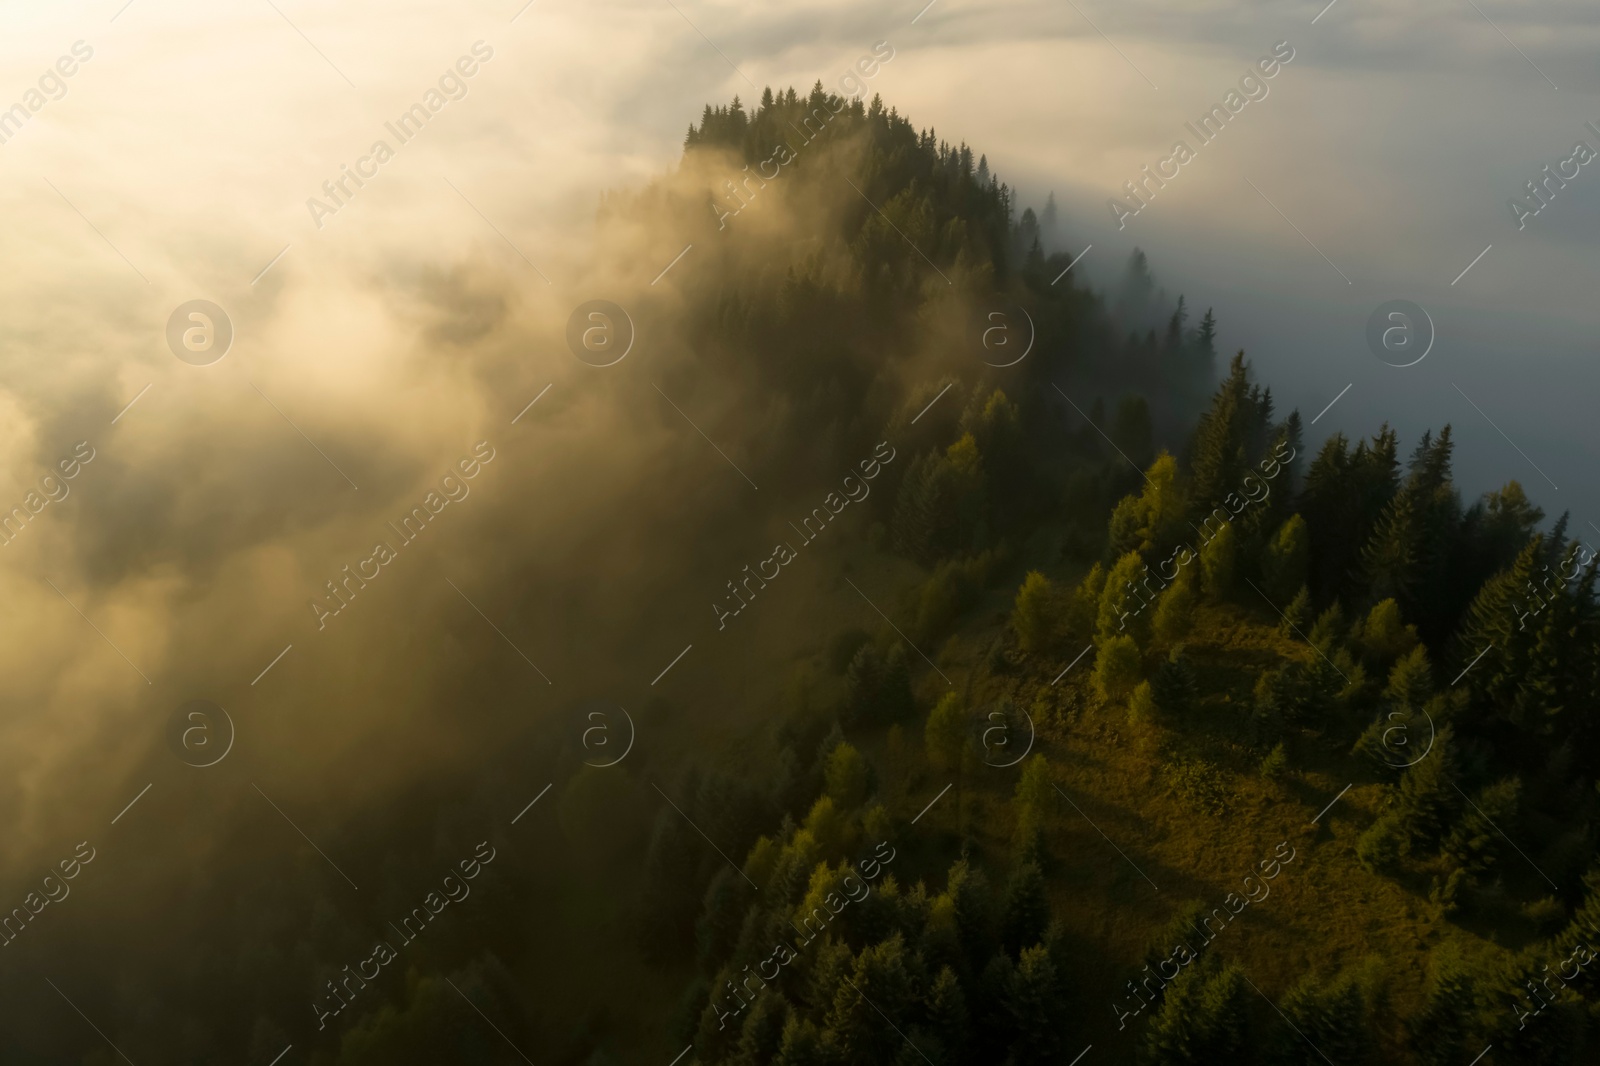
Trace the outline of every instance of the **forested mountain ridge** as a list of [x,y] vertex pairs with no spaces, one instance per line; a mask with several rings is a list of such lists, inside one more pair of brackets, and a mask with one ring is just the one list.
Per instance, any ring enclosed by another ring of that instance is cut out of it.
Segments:
[[[1164,296],[1139,252],[1102,294],[1082,280],[1068,218],[1024,208],[976,150],[944,141],[880,102],[834,97],[819,86],[706,109],[672,172],[600,202],[596,258],[626,260],[635,282],[612,295],[635,317],[641,341],[617,373],[586,378],[576,410],[609,415],[660,452],[621,473],[641,487],[596,530],[578,526],[579,493],[527,503],[574,526],[572,541],[626,530],[650,553],[543,556],[498,570],[508,618],[557,615],[571,603],[538,596],[540,570],[627,571],[604,591],[630,625],[672,620],[657,639],[695,648],[666,678],[496,687],[489,651],[432,693],[462,731],[502,728],[503,774],[431,771],[346,819],[338,860],[383,874],[375,888],[331,896],[317,856],[265,879],[197,858],[192,877],[231,907],[185,910],[183,963],[85,1007],[108,1032],[195,1062],[268,1061],[289,1042],[315,1066],[531,1060],[585,1066],[642,1061],[823,1066],[1074,1062],[1218,1063],[1469,1063],[1487,1044],[1527,1062],[1580,1064],[1593,1057],[1586,945],[1600,916],[1593,865],[1596,741],[1584,697],[1596,687],[1595,561],[1514,484],[1469,503],[1451,482],[1449,428],[1407,444],[1385,426],[1312,445],[1241,356],[1217,367],[1217,319]],[[739,622],[720,630],[706,599],[852,473],[891,450],[869,487]],[[394,962],[352,990],[350,970],[482,840],[497,857]],[[601,694],[627,706],[640,730],[629,758],[596,766],[583,714]],[[1025,359],[984,342],[998,315],[1034,340]],[[574,636],[619,659],[634,630],[621,625]],[[259,825],[243,821],[230,846],[250,853]]]
[[[644,898],[651,944],[696,950],[704,979],[685,996],[683,1031],[703,1062],[1057,1062],[1102,1039],[1144,1062],[1468,1062],[1489,1043],[1530,1062],[1587,1062],[1586,945],[1600,935],[1593,889],[1596,742],[1583,699],[1599,669],[1595,557],[1544,516],[1515,482],[1468,505],[1451,482],[1451,428],[1424,435],[1404,462],[1393,430],[1306,449],[1298,412],[1279,418],[1269,390],[1252,383],[1241,352],[1193,429],[1160,451],[1139,397],[1123,399],[1116,418],[1050,401],[1047,360],[978,382],[962,412],[922,429],[865,531],[871,549],[841,562],[854,571],[891,552],[921,568],[881,631],[840,631],[797,673],[766,781],[712,773],[687,779],[695,810],[750,846],[738,869],[702,862],[703,901],[671,883],[666,856],[693,845],[667,816],[657,823]],[[968,203],[1009,218],[1009,193],[991,177],[988,196],[940,201],[974,177],[968,152],[939,145],[875,103],[844,110],[901,167],[899,183],[864,191],[941,262],[985,263],[996,287],[1047,301],[1050,270],[1024,216],[1000,242],[991,227],[917,224]],[[688,150],[721,144],[763,159],[764,137],[805,104],[786,93],[756,113],[708,108]],[[1039,741],[1007,778],[995,736],[1028,720]],[[1174,315],[1172,351],[1192,354],[1210,344]],[[1220,918],[1241,921],[1213,950]]]
[[[1077,283],[1052,201],[1042,217],[1016,203],[1016,196],[967,145],[950,145],[875,98],[868,102],[825,93],[819,81],[809,95],[767,90],[757,108],[707,106],[699,126],[690,126],[681,167],[640,192],[607,196],[601,207],[600,231],[631,235],[664,217],[672,236],[658,238],[666,258],[691,241],[694,249],[674,271],[678,300],[661,305],[676,337],[694,358],[673,361],[697,380],[712,374],[744,403],[761,403],[760,417],[731,427],[760,459],[797,478],[820,465],[846,466],[896,418],[906,423],[955,375],[1003,374],[1026,408],[1053,374],[1095,396],[1132,396],[1141,380],[1166,383],[1145,400],[1149,414],[1126,412],[1122,422],[1149,420],[1160,434],[1177,435],[1203,404],[1214,369],[1214,322],[1191,325],[1187,310],[1157,291],[1142,254],[1135,254],[1108,305]],[[1031,355],[1013,368],[985,348],[984,335],[1000,311],[1019,335],[1029,327],[1035,338]]]

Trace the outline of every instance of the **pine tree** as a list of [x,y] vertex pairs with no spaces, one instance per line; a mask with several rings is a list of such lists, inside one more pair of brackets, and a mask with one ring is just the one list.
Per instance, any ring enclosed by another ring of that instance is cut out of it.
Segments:
[[1195,434],[1191,467],[1194,499],[1203,511],[1219,505],[1229,493],[1237,491],[1247,466],[1246,444],[1249,431],[1249,396],[1246,366],[1241,352],[1231,361],[1228,375],[1217,389],[1211,407],[1202,418]]
[[702,912],[696,926],[696,937],[699,961],[703,967],[708,968],[725,960],[733,947],[740,930],[750,895],[749,886],[738,872],[725,865],[713,878],[706,892]]
[[1409,652],[1417,645],[1418,637],[1415,628],[1404,623],[1400,605],[1395,599],[1389,598],[1376,603],[1351,636],[1374,666],[1387,667]]
[[1168,657],[1156,671],[1152,681],[1152,693],[1157,707],[1161,713],[1172,718],[1181,719],[1193,708],[1199,698],[1194,672],[1180,646],[1173,649]]
[[[1594,568],[1593,564],[1571,584],[1563,584],[1560,575],[1577,570],[1574,544],[1552,565],[1550,539],[1536,534],[1508,570],[1488,580],[1470,606],[1457,653],[1464,666],[1489,649],[1464,677],[1475,720],[1503,723],[1514,731],[1510,737],[1549,735],[1570,718],[1587,697],[1597,658],[1594,648]],[[1592,725],[1579,718],[1576,725],[1589,737]]]
[[1016,954],[1029,947],[1040,944],[1049,923],[1050,911],[1045,883],[1040,868],[1035,863],[1027,862],[1018,866],[1012,874],[1007,887],[1001,918],[1001,943],[1008,952]]
[[1285,638],[1295,638],[1304,636],[1310,628],[1312,624],[1309,588],[1303,584],[1299,590],[1283,609],[1283,619],[1278,629]]
[[1177,354],[1183,345],[1186,332],[1186,326],[1188,315],[1184,297],[1180,294],[1174,313],[1169,320],[1165,344],[1166,351],[1171,354]]
[[1038,571],[1029,571],[1016,597],[1011,623],[1023,651],[1031,654],[1046,650],[1052,646],[1061,630],[1061,597],[1048,578]]
[[1042,869],[1048,864],[1049,857],[1045,831],[1051,814],[1055,809],[1056,793],[1047,759],[1041,754],[1034,754],[1023,766],[1014,797],[1014,805],[1017,815],[1013,838],[1013,854],[1018,864],[1033,863]]
[[1357,838],[1356,851],[1358,861],[1369,871],[1376,874],[1390,874],[1396,872],[1399,862],[1409,851],[1410,843],[1403,813],[1398,810],[1390,810],[1380,816]]
[[1007,1006],[1012,1030],[1011,1059],[1019,1063],[1053,1063],[1061,1060],[1065,1017],[1060,1007],[1059,982],[1055,966],[1046,948],[1040,943],[1021,951],[1015,971],[1011,978]]
[[1465,601],[1457,587],[1459,576],[1451,572],[1452,564],[1460,554],[1459,533],[1461,522],[1460,499],[1451,481],[1452,429],[1447,424],[1435,438],[1425,433],[1412,458],[1400,496],[1410,499],[1414,542],[1408,547],[1413,567],[1406,581],[1410,598],[1398,597],[1409,617],[1415,618],[1423,633],[1435,638],[1444,636],[1454,623],[1454,613]]
[[1208,369],[1215,361],[1217,352],[1216,345],[1216,323],[1212,309],[1208,307],[1198,330],[1195,344],[1197,352]]
[[1282,462],[1283,470],[1277,477],[1281,487],[1277,490],[1287,499],[1293,499],[1301,489],[1300,473],[1305,464],[1302,420],[1297,409],[1290,412],[1284,424],[1281,439],[1290,458]]
[[1384,694],[1386,699],[1409,708],[1423,708],[1433,694],[1432,672],[1425,646],[1419,644],[1409,653],[1398,660],[1389,675]]
[[[1298,504],[1313,533],[1311,568],[1313,597],[1323,601],[1337,596],[1353,603],[1367,600],[1367,586],[1359,580],[1363,548],[1372,540],[1374,527],[1398,489],[1397,440],[1393,431],[1386,426],[1370,442],[1360,441],[1352,452],[1343,434],[1334,433],[1327,441],[1310,466]],[[1401,567],[1402,577],[1410,572]]]
[[877,720],[878,701],[884,686],[885,668],[884,660],[875,646],[869,643],[863,645],[857,652],[846,673],[845,681],[846,695],[841,717],[847,723],[860,722],[869,723]]
[[909,656],[903,644],[896,644],[890,651],[885,662],[882,686],[879,697],[880,717],[876,720],[882,724],[904,721],[914,713],[914,700],[911,688]]
[[1177,461],[1164,450],[1150,464],[1145,472],[1144,486],[1138,495],[1124,497],[1113,512],[1109,527],[1111,555],[1118,557],[1129,551],[1162,555],[1177,542],[1184,528],[1187,505],[1180,483]]
[[973,868],[964,857],[951,866],[947,878],[946,893],[951,902],[957,940],[969,971],[976,971],[984,959],[988,958],[995,942],[995,902],[988,879],[981,869]]
[[1201,549],[1202,588],[1209,599],[1220,601],[1228,598],[1233,594],[1236,556],[1235,537],[1232,524],[1223,526]]
[[944,1055],[935,1057],[937,1061],[953,1064],[968,1061],[967,1054],[970,1036],[970,1025],[965,995],[954,971],[947,965],[940,969],[926,997],[926,1017]]
[[1360,1066],[1373,1062],[1377,1051],[1366,995],[1352,974],[1343,974],[1326,984],[1320,984],[1308,976],[1284,998],[1281,1009],[1293,1027],[1279,1033],[1280,1063],[1309,1066],[1333,1061],[1345,1066]]
[[[814,802],[803,823],[803,829],[815,843],[820,854],[825,857],[836,857],[846,854],[855,843],[856,831],[854,825],[831,797],[824,795]],[[811,889],[816,891],[818,877],[826,878],[826,868],[823,862],[813,872]]]
[[1422,1008],[1406,1020],[1406,1027],[1410,1045],[1417,1062],[1425,1066],[1456,1066],[1471,1059],[1483,1047],[1474,1031],[1476,1014],[1475,981],[1464,965],[1452,955],[1435,957],[1431,982]]
[[1057,793],[1053,783],[1053,778],[1048,759],[1042,754],[1035,754],[1024,763],[1013,798],[1014,803],[1019,810],[1025,810],[1047,815],[1055,810]]
[[1413,843],[1430,847],[1438,844],[1462,807],[1460,795],[1456,788],[1459,777],[1453,732],[1449,725],[1437,728],[1432,750],[1429,755],[1409,767],[1401,779],[1396,801],[1406,832]]
[[1213,1066],[1240,1058],[1247,1051],[1247,986],[1237,966],[1219,964],[1214,956],[1205,955],[1170,983],[1159,1008],[1149,1022],[1144,1045],[1150,1062],[1158,1066]]
[[1347,626],[1342,606],[1336,599],[1317,619],[1308,634],[1308,639],[1311,644],[1328,654],[1341,641],[1347,636]]
[[1100,645],[1093,674],[1093,683],[1102,700],[1109,701],[1119,700],[1129,695],[1140,680],[1141,660],[1139,649],[1130,636],[1114,636]]
[[1096,642],[1103,648],[1107,642],[1119,636],[1142,637],[1149,632],[1150,616],[1144,613],[1149,598],[1154,595],[1145,587],[1146,569],[1138,552],[1129,552],[1120,558],[1108,574],[1099,604],[1096,622]]
[[1168,588],[1163,592],[1155,610],[1152,622],[1152,630],[1157,641],[1167,645],[1177,644],[1187,636],[1193,624],[1198,597],[1197,592],[1198,578],[1197,567],[1191,566],[1181,570]]
[[1263,564],[1264,590],[1275,605],[1289,603],[1306,579],[1309,560],[1309,535],[1305,520],[1297,513],[1284,523],[1268,545]]
[[825,775],[827,793],[841,809],[852,810],[862,804],[867,796],[871,772],[866,760],[856,748],[846,742],[835,747],[828,758]]
[[925,750],[930,764],[938,771],[958,770],[967,740],[967,725],[965,712],[958,694],[950,691],[940,699],[927,719],[924,735]]
[[1362,552],[1362,564],[1370,594],[1379,599],[1394,599],[1402,603],[1413,604],[1419,578],[1417,554],[1422,532],[1411,494],[1402,494],[1395,497],[1386,509]]
[[1484,497],[1482,525],[1479,534],[1480,550],[1473,569],[1481,580],[1511,564],[1520,550],[1531,537],[1545,513],[1532,504],[1519,482],[1513,480]]
[[908,969],[903,940],[898,933],[888,940],[863,950],[857,957],[848,981],[841,981],[829,1012],[824,1040],[836,1048],[845,1062],[894,1062],[901,1050],[903,1039],[893,1027],[882,1024],[884,1016],[906,1018],[914,1001],[913,979]]
[[791,1014],[785,1024],[779,1054],[773,1061],[773,1066],[831,1066],[831,1058],[823,1042],[822,1036],[815,1024],[797,1014]]
[[765,1066],[775,1060],[780,1053],[790,1018],[790,1008],[782,994],[773,989],[764,989],[747,1011],[744,1017],[737,1048],[728,1060],[729,1066]]
[[1447,836],[1441,850],[1459,868],[1474,874],[1486,872],[1496,861],[1502,843],[1497,826],[1512,823],[1517,816],[1522,783],[1514,777],[1504,779],[1482,789],[1473,798]]

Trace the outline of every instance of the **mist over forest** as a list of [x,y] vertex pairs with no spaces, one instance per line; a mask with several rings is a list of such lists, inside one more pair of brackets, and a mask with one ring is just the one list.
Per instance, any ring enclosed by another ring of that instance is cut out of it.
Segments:
[[[1372,175],[1351,162],[1333,199],[1314,209],[1260,153],[1268,132],[1302,138],[1304,174],[1320,179],[1351,130],[1310,87],[1345,86],[1354,111],[1375,99],[1349,72],[1416,28],[1396,14],[1268,5],[1272,32],[1137,6],[1069,32],[1031,3],[1005,32],[952,4],[879,12],[653,11],[396,7],[382,32],[292,4],[246,15],[134,5],[44,13],[0,57],[18,72],[0,157],[15,160],[0,411],[3,591],[0,891],[0,1063],[835,1065],[1591,1063],[1600,1044],[1594,944],[1600,941],[1600,736],[1589,707],[1600,676],[1600,571],[1586,514],[1588,431],[1559,415],[1581,402],[1588,370],[1546,387],[1583,346],[1587,170],[1545,190],[1528,240],[1468,220],[1357,265]],[[1229,128],[1120,226],[1105,199],[1215,101]],[[1490,10],[1569,91],[1593,96],[1571,53],[1594,27],[1560,3],[1535,27]],[[1478,58],[1486,44],[1425,3],[1413,14]],[[1394,164],[1427,152],[1374,111]],[[677,36],[647,83],[632,68],[667,27]],[[1537,248],[1560,278],[1543,287],[1518,267]],[[949,86],[962,70],[987,72],[964,98]],[[1469,74],[1427,46],[1441,80]],[[588,64],[602,29],[617,62]],[[260,109],[246,148],[230,124]]]

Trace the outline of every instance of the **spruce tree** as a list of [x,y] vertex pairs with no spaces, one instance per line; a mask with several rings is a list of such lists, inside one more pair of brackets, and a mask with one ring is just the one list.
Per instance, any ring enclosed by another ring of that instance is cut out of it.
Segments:
[[783,1045],[785,1032],[790,1019],[790,1008],[781,993],[774,989],[764,989],[744,1015],[737,1048],[728,1060],[729,1066],[766,1066],[776,1060]]
[[904,942],[898,933],[890,939],[865,949],[856,957],[852,973],[839,982],[828,1017],[824,1041],[836,1048],[846,1062],[894,1062],[901,1049],[904,1039],[893,1027],[884,1024],[883,1017],[905,1019],[911,1012],[915,994],[912,975],[908,970]]
[[1052,646],[1061,630],[1061,597],[1048,578],[1038,571],[1029,571],[1017,594],[1011,620],[1012,627],[1023,651],[1031,654],[1045,650]]
[[929,1029],[934,1035],[943,1054],[935,1056],[936,1061],[952,1064],[968,1061],[967,1053],[970,1036],[970,1025],[966,997],[954,971],[947,965],[939,970],[927,995],[925,1012]]
[[1018,1063],[1052,1063],[1061,1061],[1066,1017],[1061,1009],[1058,974],[1046,946],[1037,944],[1022,951],[1011,979],[1006,1005],[1013,1033],[1011,1041],[1011,1061]]
[[1024,862],[1014,870],[1008,883],[1001,916],[1001,943],[1008,952],[1016,954],[1041,942],[1049,923],[1050,911],[1045,882],[1039,866],[1031,862]]
[[1093,684],[1101,699],[1107,701],[1121,700],[1131,693],[1140,680],[1141,666],[1141,656],[1135,641],[1130,636],[1114,636],[1100,645],[1093,674]]
[[879,716],[876,720],[880,725],[903,721],[910,717],[915,709],[910,679],[910,659],[904,645],[897,643],[890,651],[885,661],[883,678],[878,700]]
[[1184,297],[1180,295],[1175,309],[1169,321],[1165,341],[1165,348],[1167,353],[1175,355],[1180,351],[1185,342],[1186,326],[1188,315]]
[[1196,567],[1190,566],[1180,571],[1176,578],[1162,594],[1155,609],[1152,621],[1152,630],[1157,641],[1170,646],[1183,640],[1188,634],[1193,624],[1198,597],[1197,589],[1199,582]]
[[1458,867],[1472,874],[1483,874],[1495,863],[1502,846],[1502,840],[1496,827],[1512,823],[1517,816],[1522,785],[1517,778],[1507,778],[1486,787],[1472,797],[1472,804],[1465,807],[1443,843],[1442,852]]
[[1463,806],[1461,796],[1456,787],[1460,776],[1453,732],[1449,725],[1437,727],[1432,750],[1428,755],[1406,769],[1398,787],[1397,804],[1406,831],[1413,844],[1431,848],[1439,843]]
[[1147,1055],[1154,1066],[1214,1066],[1237,1059],[1248,1051],[1248,988],[1240,971],[1231,963],[1224,966],[1208,953],[1169,983],[1159,1009],[1149,1021],[1145,1041]]
[[968,738],[966,716],[959,694],[949,691],[940,699],[927,719],[924,735],[925,749],[929,763],[938,771],[949,771],[959,769],[963,752]]
[[1275,605],[1289,604],[1306,580],[1309,560],[1309,535],[1305,520],[1298,513],[1287,520],[1269,543],[1262,566],[1265,591]]
[[1280,485],[1275,491],[1281,492],[1286,498],[1293,499],[1301,489],[1300,475],[1306,464],[1302,422],[1298,409],[1293,409],[1287,417],[1281,435],[1284,451],[1290,458],[1281,461],[1282,470],[1276,479]]
[[1151,616],[1144,611],[1153,594],[1145,585],[1146,573],[1143,561],[1136,552],[1128,552],[1119,559],[1108,575],[1100,600],[1096,623],[1096,642],[1103,648],[1107,642],[1119,636],[1131,636],[1141,638],[1148,633]]
[[843,742],[834,748],[827,761],[825,776],[827,793],[842,810],[852,810],[865,802],[870,782],[871,770],[866,760],[855,747]]
[[878,703],[884,684],[885,669],[883,658],[875,646],[869,643],[863,645],[857,652],[846,673],[845,680],[846,695],[841,717],[847,724],[856,722],[869,723],[877,720]]
[[1225,525],[1202,547],[1200,561],[1203,589],[1207,597],[1216,602],[1230,598],[1234,591],[1236,560],[1236,539],[1232,524]]
[[1168,657],[1156,671],[1152,680],[1152,693],[1157,707],[1163,715],[1180,720],[1194,707],[1198,700],[1198,691],[1194,672],[1181,646],[1172,649]]
[[1408,1041],[1417,1062],[1423,1066],[1458,1066],[1479,1052],[1483,1046],[1476,1034],[1476,983],[1470,971],[1453,954],[1435,957],[1432,977],[1422,1008],[1406,1020]]
[[1358,981],[1348,972],[1325,984],[1308,977],[1283,998],[1282,1009],[1293,1027],[1279,1033],[1280,1057],[1277,1061],[1287,1066],[1311,1066],[1332,1061],[1344,1066],[1363,1066],[1374,1063],[1377,1050],[1373,1025],[1365,995]]
[[1217,389],[1211,407],[1202,418],[1195,434],[1191,467],[1194,499],[1203,512],[1221,503],[1230,494],[1238,491],[1247,466],[1246,445],[1249,429],[1249,413],[1246,409],[1250,403],[1246,368],[1242,351],[1232,359],[1228,375]]
[[1217,352],[1216,345],[1216,323],[1212,309],[1208,307],[1203,317],[1197,333],[1196,342],[1196,349],[1204,364],[1208,368],[1214,363]]
[[1414,596],[1419,578],[1417,552],[1422,537],[1414,496],[1402,494],[1395,497],[1385,510],[1361,554],[1366,583],[1371,595],[1378,599],[1394,599],[1403,604],[1415,604]]
[[822,1036],[815,1024],[797,1014],[791,1014],[785,1024],[779,1054],[773,1061],[773,1066],[832,1066],[832,1058],[824,1044]]
[[1283,609],[1283,618],[1279,628],[1280,633],[1287,638],[1303,637],[1310,629],[1312,624],[1309,588],[1303,584],[1298,591]]

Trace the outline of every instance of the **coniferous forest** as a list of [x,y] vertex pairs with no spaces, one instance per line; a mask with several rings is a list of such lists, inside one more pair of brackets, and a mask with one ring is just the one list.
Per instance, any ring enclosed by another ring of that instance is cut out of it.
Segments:
[[[1142,255],[1106,298],[1052,283],[1072,256],[1043,250],[1056,218],[1023,208],[973,148],[947,144],[875,100],[847,104],[827,136],[863,179],[834,219],[844,262],[820,256],[786,275],[769,302],[740,285],[703,312],[708,345],[762,352],[762,377],[827,432],[841,461],[880,431],[900,452],[854,531],[866,548],[844,555],[846,573],[891,555],[915,565],[886,626],[839,629],[796,674],[750,773],[704,758],[681,779],[694,821],[737,848],[724,863],[669,809],[654,823],[640,895],[642,948],[697,961],[678,1021],[700,1061],[750,1064],[1066,1062],[1091,1042],[1121,1062],[1467,1063],[1488,1044],[1521,1062],[1584,1062],[1600,1051],[1586,968],[1600,932],[1593,853],[1597,755],[1585,699],[1597,676],[1596,562],[1561,516],[1547,516],[1517,482],[1469,500],[1452,484],[1450,425],[1405,442],[1385,425],[1336,432],[1310,448],[1299,411],[1280,409],[1243,352],[1219,359],[1213,321],[1157,294]],[[910,425],[934,389],[884,398],[854,441],[826,397],[879,398],[885,371],[832,331],[927,313],[937,282],[910,246],[1035,316],[1040,355],[981,377],[962,400]],[[724,152],[735,171],[826,101],[819,85],[810,98],[767,92],[758,108],[709,107],[686,139],[686,154]]]

